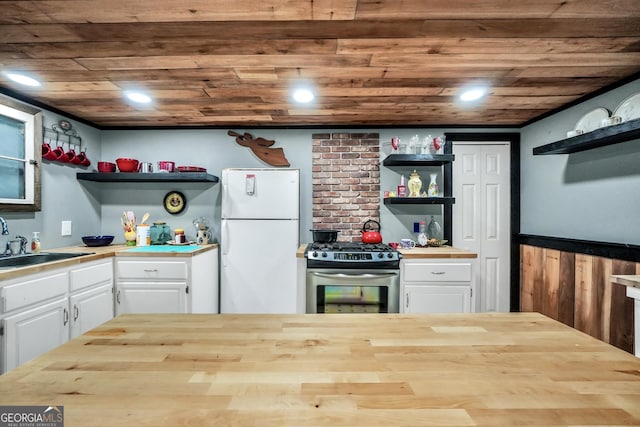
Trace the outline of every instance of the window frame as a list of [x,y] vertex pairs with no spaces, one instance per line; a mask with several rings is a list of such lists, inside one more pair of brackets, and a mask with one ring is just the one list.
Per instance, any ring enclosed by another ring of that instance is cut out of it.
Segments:
[[0,115],[25,123],[25,158],[25,199],[0,198],[0,211],[13,212],[32,212],[41,210],[41,169],[43,132],[42,125],[42,112],[36,108],[23,104],[0,94]]

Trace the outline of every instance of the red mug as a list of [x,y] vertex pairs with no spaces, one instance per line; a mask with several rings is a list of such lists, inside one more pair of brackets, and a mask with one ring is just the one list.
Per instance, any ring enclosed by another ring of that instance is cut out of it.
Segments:
[[397,249],[399,247],[399,243],[397,242],[392,242],[388,243],[389,246],[395,249]]
[[158,161],[158,171],[161,172],[173,172],[175,167],[175,163],[172,161]]
[[49,143],[43,143],[42,146],[42,157],[50,160],[47,156],[51,153],[52,150]]
[[60,160],[64,162],[66,162],[71,163],[76,156],[74,149],[69,149],[62,157]]
[[58,146],[57,148],[52,150],[47,153],[46,159],[51,160],[53,161],[58,160],[64,155],[64,151],[62,147]]
[[79,153],[75,155],[75,156],[71,161],[71,163],[78,165],[82,164],[85,160],[86,159],[86,155],[84,151],[83,151]]

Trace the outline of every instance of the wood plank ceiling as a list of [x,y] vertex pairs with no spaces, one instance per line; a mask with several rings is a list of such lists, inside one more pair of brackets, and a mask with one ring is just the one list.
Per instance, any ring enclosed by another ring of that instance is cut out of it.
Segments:
[[[227,0],[50,0],[0,2],[0,70],[30,72],[44,82],[39,88],[24,89],[0,73],[0,90],[29,98],[104,128],[150,126],[287,126],[520,125],[586,95],[640,72],[640,0],[547,0],[525,1],[499,0]],[[463,108],[455,99],[460,87],[480,81],[490,86],[489,96],[478,105]],[[295,105],[290,98],[291,86],[301,82],[313,84],[317,99],[308,106]],[[155,99],[147,108],[130,106],[123,96],[123,90],[144,89]]]

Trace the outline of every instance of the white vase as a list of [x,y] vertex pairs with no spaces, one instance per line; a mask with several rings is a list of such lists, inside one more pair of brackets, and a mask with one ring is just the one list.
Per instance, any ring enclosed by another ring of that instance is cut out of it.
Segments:
[[430,173],[430,182],[428,186],[428,191],[427,195],[431,197],[436,196],[438,196],[439,191],[438,190],[438,185],[436,181],[437,174],[436,173],[432,173],[431,175]]

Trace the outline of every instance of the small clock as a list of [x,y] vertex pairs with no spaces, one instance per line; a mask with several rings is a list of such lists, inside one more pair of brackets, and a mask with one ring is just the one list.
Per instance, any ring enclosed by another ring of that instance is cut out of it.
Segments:
[[171,191],[165,195],[164,200],[164,207],[167,212],[171,214],[177,214],[181,212],[185,209],[186,205],[186,200],[185,196],[181,192],[175,191]]

